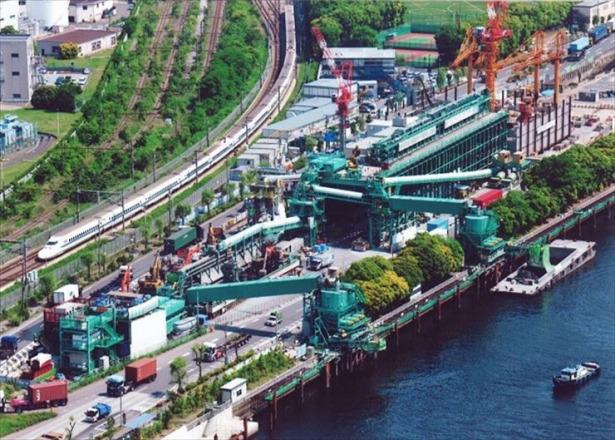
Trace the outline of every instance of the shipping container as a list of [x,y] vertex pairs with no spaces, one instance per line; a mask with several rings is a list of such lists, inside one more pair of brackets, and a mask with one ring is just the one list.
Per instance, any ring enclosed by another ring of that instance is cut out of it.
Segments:
[[589,31],[589,35],[592,41],[592,45],[597,43],[604,38],[608,36],[608,28],[606,24],[599,24],[593,28]]
[[568,50],[569,54],[574,53],[581,52],[588,48],[590,43],[589,38],[585,37],[581,37],[568,45]]
[[125,378],[126,382],[130,382],[137,385],[145,381],[151,381],[155,380],[156,376],[157,363],[155,358],[144,358],[133,362],[125,367]]
[[182,248],[186,246],[191,244],[196,241],[198,237],[197,228],[193,227],[189,227],[187,228],[183,228],[172,234],[164,240],[164,253],[166,254],[173,253]]
[[68,395],[68,381],[53,381],[51,382],[46,382],[38,384],[30,384],[28,388],[28,399],[31,404],[36,405],[47,402],[53,403],[55,402],[62,404],[66,402]]
[[483,209],[487,208],[487,207],[503,198],[503,191],[500,189],[485,189],[472,196],[471,199],[475,205]]
[[63,286],[53,292],[53,300],[54,304],[62,304],[71,300],[75,298],[79,297],[79,286],[76,284],[69,284],[64,286]]

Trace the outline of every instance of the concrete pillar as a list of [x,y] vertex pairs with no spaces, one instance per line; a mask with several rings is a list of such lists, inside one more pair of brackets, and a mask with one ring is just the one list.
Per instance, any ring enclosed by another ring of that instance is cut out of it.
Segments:
[[299,383],[298,398],[300,406],[302,406],[304,402],[304,388],[305,386],[303,378],[301,378]]
[[438,297],[437,310],[437,319],[439,323],[442,319],[442,302],[440,298],[441,297]]
[[399,332],[398,323],[399,322],[395,321],[394,330],[394,334],[396,349],[400,348],[399,347]]
[[244,440],[247,440],[248,438],[248,422],[247,417],[244,417],[243,420],[243,436]]
[[419,334],[421,333],[421,318],[420,313],[417,309],[417,325],[416,329],[418,335]]
[[325,385],[326,389],[329,389],[330,388],[331,376],[331,369],[330,362],[325,365]]
[[457,285],[456,290],[456,294],[455,294],[457,301],[457,309],[460,311],[462,308],[461,298],[461,294],[459,285]]

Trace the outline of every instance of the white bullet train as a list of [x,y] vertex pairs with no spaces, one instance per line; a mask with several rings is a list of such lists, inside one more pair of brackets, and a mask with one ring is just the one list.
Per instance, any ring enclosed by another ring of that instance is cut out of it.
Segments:
[[[196,166],[191,165],[175,174],[162,179],[154,185],[143,189],[124,201],[124,213],[120,207],[105,211],[93,218],[67,229],[56,235],[51,236],[45,245],[37,254],[38,259],[43,261],[53,259],[78,246],[88,241],[105,231],[120,224],[123,218],[127,220],[150,207],[189,183],[194,181],[196,172],[200,175],[206,172],[223,160],[243,143],[246,139],[246,132],[245,128],[229,138],[225,138],[220,144],[203,157],[198,159]],[[260,105],[253,110],[258,112],[247,124],[247,131],[250,135],[271,117],[278,105],[278,89],[284,97],[293,83],[296,58],[295,46],[294,15],[291,5],[285,5],[286,35],[287,48],[283,66],[276,82]]]

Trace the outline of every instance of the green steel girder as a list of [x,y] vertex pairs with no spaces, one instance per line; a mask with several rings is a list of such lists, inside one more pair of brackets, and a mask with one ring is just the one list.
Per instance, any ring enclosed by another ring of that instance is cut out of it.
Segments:
[[403,159],[393,164],[386,170],[380,173],[380,177],[388,177],[411,174],[426,174],[451,172],[458,169],[466,171],[488,167],[493,160],[492,156],[496,151],[506,148],[508,114],[503,111],[495,113],[491,113],[482,118],[471,123],[427,146],[415,151]]
[[310,274],[303,276],[298,276],[230,283],[210,285],[203,285],[191,287],[187,289],[186,296],[187,304],[193,304],[234,299],[243,299],[268,296],[275,296],[293,294],[310,293],[319,287],[320,274]]
[[444,214],[461,215],[468,211],[468,206],[466,200],[448,199],[442,199],[408,196],[393,196],[389,198],[389,203],[392,210],[399,211],[428,212],[438,214]]
[[474,94],[466,96],[457,101],[426,111],[418,124],[406,129],[400,134],[374,144],[371,154],[372,159],[379,163],[389,162],[409,153],[432,141],[436,138],[456,129],[461,125],[476,118],[489,110],[489,98],[486,94],[478,95]]

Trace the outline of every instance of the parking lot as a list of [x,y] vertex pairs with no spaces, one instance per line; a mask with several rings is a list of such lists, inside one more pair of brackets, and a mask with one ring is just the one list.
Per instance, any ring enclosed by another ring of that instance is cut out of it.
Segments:
[[46,85],[59,85],[59,79],[70,80],[79,85],[83,88],[87,84],[89,77],[89,73],[84,73],[82,69],[75,71],[46,71],[45,73],[41,73],[42,79],[42,83]]

